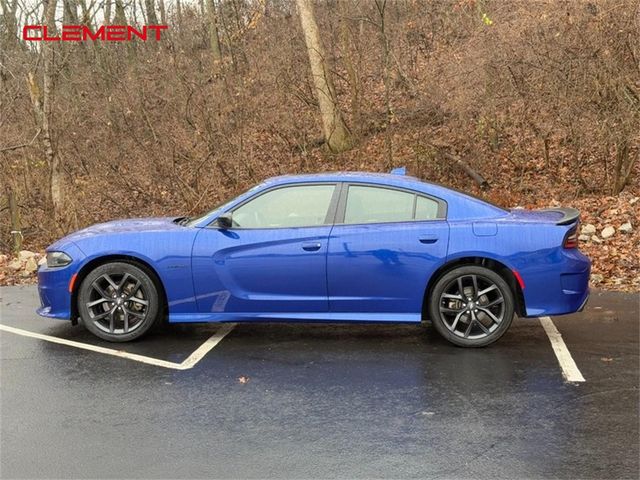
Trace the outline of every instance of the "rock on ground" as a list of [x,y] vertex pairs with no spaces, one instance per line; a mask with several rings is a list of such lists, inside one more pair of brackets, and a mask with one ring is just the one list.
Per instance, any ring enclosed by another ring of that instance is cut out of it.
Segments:
[[24,271],[30,274],[36,271],[38,267],[38,265],[34,257],[30,257],[32,258],[28,258],[26,262],[24,267]]
[[615,228],[611,226],[606,226],[601,232],[601,236],[603,239],[607,239],[613,237],[615,233]]
[[23,250],[19,252],[18,256],[18,260],[22,262],[26,262],[29,259],[35,257],[36,254],[34,252],[26,250]]
[[632,226],[630,222],[624,222],[618,229],[619,231],[626,234],[631,233],[633,230]]
[[9,263],[8,268],[17,271],[22,269],[22,263],[20,260],[16,259]]

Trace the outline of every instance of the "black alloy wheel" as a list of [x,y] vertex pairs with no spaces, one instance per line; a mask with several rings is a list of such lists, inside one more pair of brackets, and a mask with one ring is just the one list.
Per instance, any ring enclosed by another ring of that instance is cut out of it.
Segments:
[[116,342],[124,342],[136,339],[144,334],[155,324],[160,311],[158,289],[153,280],[146,271],[134,264],[122,262],[114,262],[102,265],[90,272],[82,282],[78,296],[78,311],[85,327],[95,335],[105,340]]
[[483,347],[495,342],[504,334],[511,324],[514,313],[514,302],[513,293],[504,279],[495,271],[479,266],[463,266],[454,269],[439,278],[431,293],[429,308],[430,317],[435,327],[442,336],[456,345],[470,347]]

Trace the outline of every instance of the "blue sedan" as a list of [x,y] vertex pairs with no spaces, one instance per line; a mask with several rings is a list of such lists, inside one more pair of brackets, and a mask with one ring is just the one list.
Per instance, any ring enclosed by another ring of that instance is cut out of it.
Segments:
[[589,295],[590,260],[577,249],[579,211],[568,208],[540,210],[506,210],[466,194],[404,175],[402,171],[389,174],[333,173],[272,178],[198,218],[155,218],[120,220],[87,227],[56,242],[47,248],[47,261],[38,271],[42,316],[79,322],[101,339],[117,342],[134,340],[167,318],[170,323],[193,322],[289,321],[296,322],[419,322],[428,318],[440,334],[456,345],[480,348],[502,337],[516,314],[522,317],[568,314],[582,309]]

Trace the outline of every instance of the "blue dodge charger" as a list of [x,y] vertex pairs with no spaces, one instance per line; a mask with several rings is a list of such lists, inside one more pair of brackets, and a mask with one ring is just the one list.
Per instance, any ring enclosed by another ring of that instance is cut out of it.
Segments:
[[456,345],[472,347],[486,346],[500,338],[509,327],[515,314],[524,317],[568,314],[582,309],[589,295],[590,260],[577,249],[579,211],[568,208],[540,210],[504,210],[472,196],[395,172],[390,174],[336,173],[279,177],[268,180],[198,218],[154,218],[121,220],[94,225],[57,241],[47,249],[47,262],[39,268],[40,315],[79,322],[100,338],[118,343],[136,339],[167,318],[170,323],[187,322],[293,321],[298,322],[419,322],[428,318],[440,334]]

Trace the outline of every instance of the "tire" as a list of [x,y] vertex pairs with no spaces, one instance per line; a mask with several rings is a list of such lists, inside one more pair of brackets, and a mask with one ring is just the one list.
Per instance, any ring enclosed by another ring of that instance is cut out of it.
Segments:
[[514,296],[506,281],[495,271],[479,266],[472,265],[455,268],[439,278],[433,288],[429,300],[429,316],[438,333],[453,344],[464,347],[484,347],[497,341],[508,329],[512,322],[514,314]]
[[112,342],[127,342],[141,337],[155,324],[160,316],[161,308],[158,288],[151,276],[143,269],[131,263],[121,262],[112,262],[97,267],[86,276],[79,287],[78,298],[78,311],[85,327],[99,338]]

